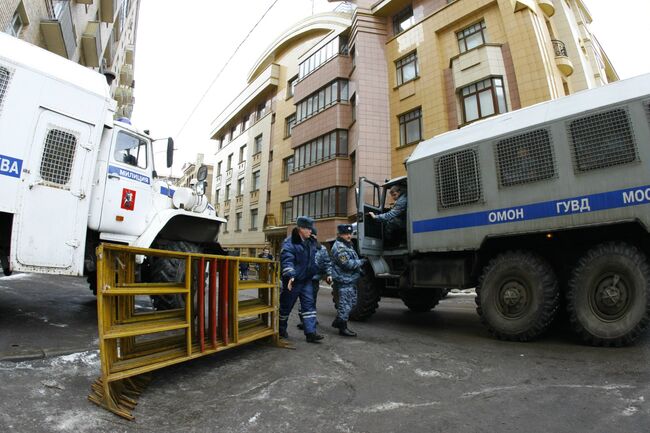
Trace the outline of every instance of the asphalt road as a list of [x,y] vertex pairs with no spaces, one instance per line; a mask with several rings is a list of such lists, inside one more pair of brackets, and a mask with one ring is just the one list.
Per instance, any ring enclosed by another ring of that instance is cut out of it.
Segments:
[[320,290],[319,308],[324,344],[308,344],[292,323],[289,337],[296,351],[254,344],[158,371],[141,397],[135,411],[136,421],[128,422],[91,404],[87,399],[91,382],[99,375],[94,304],[83,279],[30,276],[0,277],[0,432],[118,432],[122,431],[191,432],[620,432],[648,432],[650,423],[649,336],[628,348],[594,348],[581,345],[560,325],[549,335],[533,343],[512,343],[493,340],[478,322],[472,295],[452,295],[429,314],[412,314],[396,299],[384,299],[376,315],[369,322],[351,324],[360,337],[345,339],[328,326],[335,315],[328,290]]

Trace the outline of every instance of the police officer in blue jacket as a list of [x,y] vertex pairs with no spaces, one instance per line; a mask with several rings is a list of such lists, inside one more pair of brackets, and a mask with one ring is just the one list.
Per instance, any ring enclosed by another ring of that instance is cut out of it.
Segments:
[[304,331],[307,342],[316,343],[325,338],[316,332],[316,311],[313,293],[312,279],[318,272],[315,258],[316,254],[316,242],[310,238],[314,222],[310,217],[300,216],[296,221],[297,226],[292,232],[291,236],[287,237],[283,242],[280,256],[282,281],[283,285],[280,297],[280,308],[279,333],[282,338],[288,338],[287,327],[288,319],[296,300],[300,298],[300,309],[304,323]]
[[[325,279],[327,283],[331,285],[332,281],[331,274],[331,260],[327,248],[318,242],[317,235],[317,229],[315,225],[312,229],[311,239],[316,243],[316,253],[315,257],[318,273],[312,278],[314,306],[316,307],[318,294],[319,290],[320,280]],[[301,313],[299,313],[300,323],[297,324],[298,329],[304,330],[303,319]]]
[[407,196],[404,187],[398,185],[394,185],[389,189],[389,193],[395,201],[393,207],[389,211],[379,214],[369,211],[369,215],[376,220],[384,223],[385,236],[387,241],[394,244],[399,244],[405,240],[406,232],[406,224]]
[[347,327],[347,322],[349,318],[349,314],[356,304],[357,298],[357,293],[356,284],[362,273],[362,269],[366,262],[366,259],[359,259],[351,241],[353,231],[353,227],[348,224],[342,224],[337,227],[338,236],[332,248],[332,275],[334,290],[338,291],[337,316],[332,326],[339,329],[339,334],[343,336],[352,337],[358,335]]

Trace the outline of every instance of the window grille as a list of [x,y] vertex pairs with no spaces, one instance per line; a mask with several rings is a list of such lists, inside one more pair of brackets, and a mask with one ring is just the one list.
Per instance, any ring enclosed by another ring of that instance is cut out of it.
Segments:
[[464,205],[480,201],[482,196],[481,189],[481,183],[477,152],[475,149],[467,149],[440,157],[436,160],[437,186],[438,204],[439,208],[447,208]]
[[77,141],[77,138],[71,133],[56,129],[51,129],[46,136],[43,154],[41,159],[40,172],[41,178],[45,181],[58,186],[66,187],[69,182],[74,160]]
[[11,73],[9,69],[0,66],[0,112],[1,114],[4,102],[8,89],[11,76]]
[[579,171],[586,171],[628,163],[637,160],[635,140],[627,110],[623,108],[617,108],[612,110],[594,114],[570,121],[568,125],[569,134],[573,147],[573,153],[575,169]]
[[555,175],[554,158],[549,131],[545,129],[539,129],[497,141],[495,148],[495,155],[498,168],[499,182],[501,186],[509,186],[528,183],[550,178]]

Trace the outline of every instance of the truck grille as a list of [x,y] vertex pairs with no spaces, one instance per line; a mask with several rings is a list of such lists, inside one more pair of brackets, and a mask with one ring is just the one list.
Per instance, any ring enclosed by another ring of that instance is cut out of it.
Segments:
[[4,67],[0,66],[0,114],[2,110],[6,94],[7,94],[10,80],[11,74],[10,70]]
[[623,108],[617,108],[611,110],[583,117],[569,122],[569,134],[573,147],[574,166],[576,170],[581,172],[628,163],[637,160],[636,145],[627,110]]
[[495,148],[495,155],[498,167],[499,180],[500,186],[509,186],[528,183],[550,178],[555,175],[554,160],[549,131],[545,129],[539,129],[497,141]]
[[440,157],[436,160],[437,186],[438,204],[439,208],[446,208],[458,206],[476,202],[481,199],[481,184],[477,153],[475,149],[467,149]]
[[68,184],[74,160],[77,138],[71,133],[56,129],[51,129],[46,136],[44,148],[40,168],[40,174],[42,179],[47,182],[54,185],[64,187]]

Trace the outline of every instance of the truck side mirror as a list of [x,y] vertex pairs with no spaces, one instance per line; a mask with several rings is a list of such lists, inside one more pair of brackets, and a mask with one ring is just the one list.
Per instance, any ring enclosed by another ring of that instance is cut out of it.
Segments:
[[208,171],[208,167],[204,165],[201,165],[197,172],[197,179],[199,182],[203,182],[206,178],[207,180]]
[[173,163],[174,146],[174,142],[172,138],[170,137],[169,136],[167,143],[167,153],[166,158],[167,168],[168,168],[172,167]]

